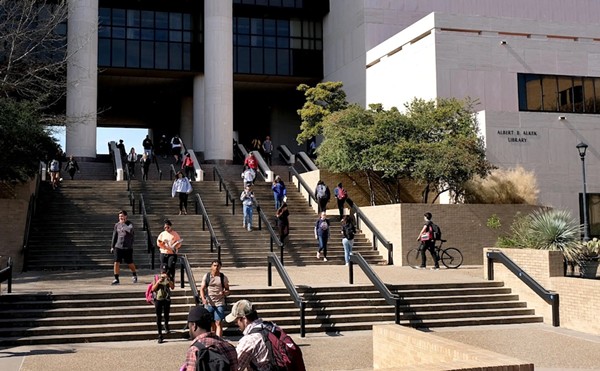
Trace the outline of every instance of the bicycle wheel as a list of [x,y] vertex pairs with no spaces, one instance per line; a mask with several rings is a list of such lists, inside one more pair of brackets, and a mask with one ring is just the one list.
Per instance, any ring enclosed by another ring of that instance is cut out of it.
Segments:
[[416,267],[420,266],[421,262],[421,254],[419,249],[418,248],[414,248],[409,251],[406,256],[406,260],[409,266]]
[[458,249],[454,248],[447,248],[442,251],[441,258],[443,265],[451,269],[456,269],[462,264],[463,260],[463,255]]

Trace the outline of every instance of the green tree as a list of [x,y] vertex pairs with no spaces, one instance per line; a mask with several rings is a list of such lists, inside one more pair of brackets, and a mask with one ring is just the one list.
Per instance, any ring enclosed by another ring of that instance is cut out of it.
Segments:
[[4,149],[0,153],[0,181],[10,181],[25,182],[37,173],[40,161],[46,160],[49,155],[54,155],[58,151],[59,146],[46,130],[41,120],[39,107],[36,103],[24,101],[20,102],[7,98],[0,98],[0,148]]
[[344,85],[340,82],[322,82],[313,87],[304,84],[298,85],[297,90],[303,92],[305,96],[305,102],[302,108],[297,111],[302,121],[299,133],[297,137],[298,145],[322,133],[322,122],[325,117],[333,112],[345,109],[348,105],[346,99],[346,95],[342,88]]

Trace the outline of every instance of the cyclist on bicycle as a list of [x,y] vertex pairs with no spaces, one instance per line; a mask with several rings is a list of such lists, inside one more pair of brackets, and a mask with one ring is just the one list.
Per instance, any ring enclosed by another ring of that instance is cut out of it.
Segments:
[[424,214],[424,219],[425,223],[418,236],[417,239],[421,244],[419,249],[421,253],[421,264],[419,268],[422,269],[426,269],[426,250],[430,250],[429,251],[434,261],[434,270],[439,270],[439,258],[435,250],[435,242],[432,224],[432,215],[429,211]]

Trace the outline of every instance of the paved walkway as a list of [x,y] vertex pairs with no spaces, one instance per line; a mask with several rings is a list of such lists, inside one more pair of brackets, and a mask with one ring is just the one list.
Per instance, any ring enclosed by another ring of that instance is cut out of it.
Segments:
[[[170,340],[163,344],[149,341],[31,346],[16,347],[0,349],[0,371],[51,370],[76,370],[91,369],[99,371],[126,370],[176,370],[182,363],[189,343],[185,340]],[[434,329],[432,333],[534,363],[537,370],[600,370],[600,337],[542,324],[490,326]],[[294,335],[295,340],[302,346],[308,370],[372,370],[372,340],[370,331],[359,331],[330,334],[309,334],[304,338]],[[57,293],[83,290],[104,292],[112,279],[111,272],[27,272],[16,276],[13,286],[14,293],[44,291]],[[483,272],[480,266],[469,266],[456,270],[416,270],[408,267],[378,266],[374,270],[384,282],[397,284],[408,283],[472,282],[482,280]],[[348,268],[341,266],[318,265],[305,267],[287,267],[288,273],[294,284],[314,286],[336,284],[348,284]],[[267,271],[263,268],[228,269],[222,269],[229,277],[233,287],[264,287],[267,282]],[[122,285],[113,289],[126,290],[136,287],[143,291],[146,283],[151,281],[152,272],[141,270],[139,283],[135,286],[127,279],[128,273],[123,271]],[[359,269],[355,269],[355,284],[369,283],[367,278]],[[282,283],[274,270],[274,287],[281,287]],[[199,276],[207,270],[197,269],[194,275]],[[70,282],[69,287],[62,289],[64,282]]]

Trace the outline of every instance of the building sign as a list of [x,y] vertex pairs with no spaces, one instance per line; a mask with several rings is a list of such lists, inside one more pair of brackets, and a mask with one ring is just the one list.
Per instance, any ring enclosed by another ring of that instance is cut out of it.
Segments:
[[512,129],[510,130],[498,129],[497,134],[502,137],[506,137],[507,141],[510,143],[526,143],[528,140],[538,136],[537,131],[533,130],[516,130]]

